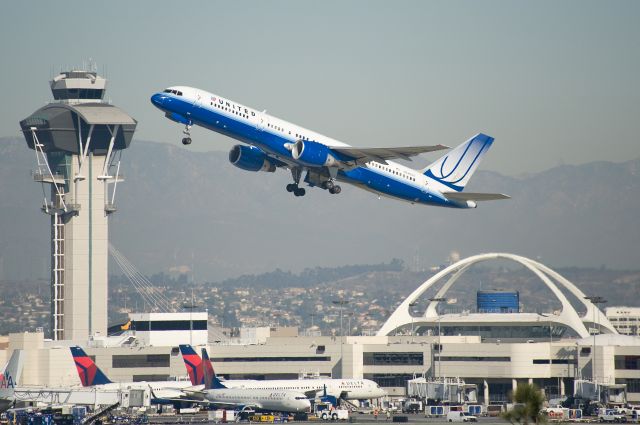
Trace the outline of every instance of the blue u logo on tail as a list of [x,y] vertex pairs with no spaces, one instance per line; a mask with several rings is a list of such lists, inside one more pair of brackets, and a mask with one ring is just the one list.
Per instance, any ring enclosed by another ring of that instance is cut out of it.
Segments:
[[424,175],[458,192],[462,191],[475,171],[481,160],[493,143],[494,138],[483,134],[478,134],[439,159],[424,170]]

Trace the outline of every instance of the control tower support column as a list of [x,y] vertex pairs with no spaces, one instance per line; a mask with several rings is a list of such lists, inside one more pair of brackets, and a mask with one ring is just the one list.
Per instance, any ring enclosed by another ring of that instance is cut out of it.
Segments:
[[81,342],[96,334],[107,335],[108,272],[108,218],[115,210],[114,202],[116,185],[123,180],[119,174],[121,152],[130,144],[137,122],[122,110],[102,101],[107,82],[94,72],[74,70],[62,73],[50,82],[55,101],[44,106],[20,122],[28,147],[35,151],[37,162],[34,179],[44,185],[50,185],[50,197],[45,196],[42,211],[51,216],[51,335],[54,340],[68,339]]

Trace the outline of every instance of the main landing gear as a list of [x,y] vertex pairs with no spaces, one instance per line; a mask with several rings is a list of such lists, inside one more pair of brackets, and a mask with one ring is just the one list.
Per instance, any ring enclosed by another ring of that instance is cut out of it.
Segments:
[[[312,174],[309,172],[305,181],[306,182],[313,186],[318,186],[328,191],[332,194],[337,194],[341,193],[341,187],[335,183],[335,178],[330,178],[327,180],[323,180],[327,177],[317,174]],[[306,192],[304,188],[299,188],[300,181],[304,170],[300,167],[291,168],[292,177],[294,182],[287,185],[286,190],[291,193],[292,193],[297,197],[304,196]]]
[[338,194],[342,191],[340,186],[335,184],[333,180],[329,180],[322,183],[322,188],[328,190],[332,194]]
[[297,184],[293,183],[286,185],[286,190],[293,193],[296,197],[303,196],[306,194],[306,190],[304,188],[300,188]]
[[188,124],[185,126],[185,130],[183,130],[184,135],[187,136],[182,139],[182,143],[183,145],[187,145],[191,144],[192,140],[191,141],[190,132],[191,126],[192,125]]
[[296,197],[300,197],[305,195],[306,191],[304,188],[300,188],[299,185],[303,170],[297,167],[298,168],[292,168],[291,171],[294,182],[286,186],[286,190],[291,193],[293,193]]

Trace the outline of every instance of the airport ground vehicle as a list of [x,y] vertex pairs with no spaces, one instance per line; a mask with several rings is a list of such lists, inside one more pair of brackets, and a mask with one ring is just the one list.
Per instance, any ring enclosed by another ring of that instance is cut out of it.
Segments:
[[349,411],[345,409],[336,409],[331,403],[327,402],[319,402],[314,404],[314,412],[317,418],[324,420],[349,420]]
[[606,409],[603,411],[598,413],[598,422],[614,422],[618,423],[627,422],[627,418],[626,415],[620,414],[614,409]]
[[447,421],[450,422],[477,422],[477,417],[461,411],[451,411],[447,413]]
[[422,411],[423,409],[423,404],[421,400],[413,399],[406,399],[402,404],[402,413],[417,413]]

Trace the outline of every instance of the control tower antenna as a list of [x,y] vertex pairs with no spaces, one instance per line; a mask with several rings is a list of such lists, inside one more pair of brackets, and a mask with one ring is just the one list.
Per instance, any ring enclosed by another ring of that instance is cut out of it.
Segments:
[[[36,169],[33,173],[34,180],[42,184],[44,196],[43,212],[51,217],[51,327],[53,340],[68,339],[85,342],[90,335],[98,334],[106,335],[107,326],[108,272],[108,216],[115,211],[115,196],[117,183],[123,181],[119,171],[122,150],[128,148],[137,124],[136,120],[120,109],[103,101],[107,83],[106,79],[97,74],[95,65],[91,60],[87,68],[64,71],[49,81],[54,100],[20,122],[28,147],[36,153]],[[50,185],[49,198],[44,185]]]

